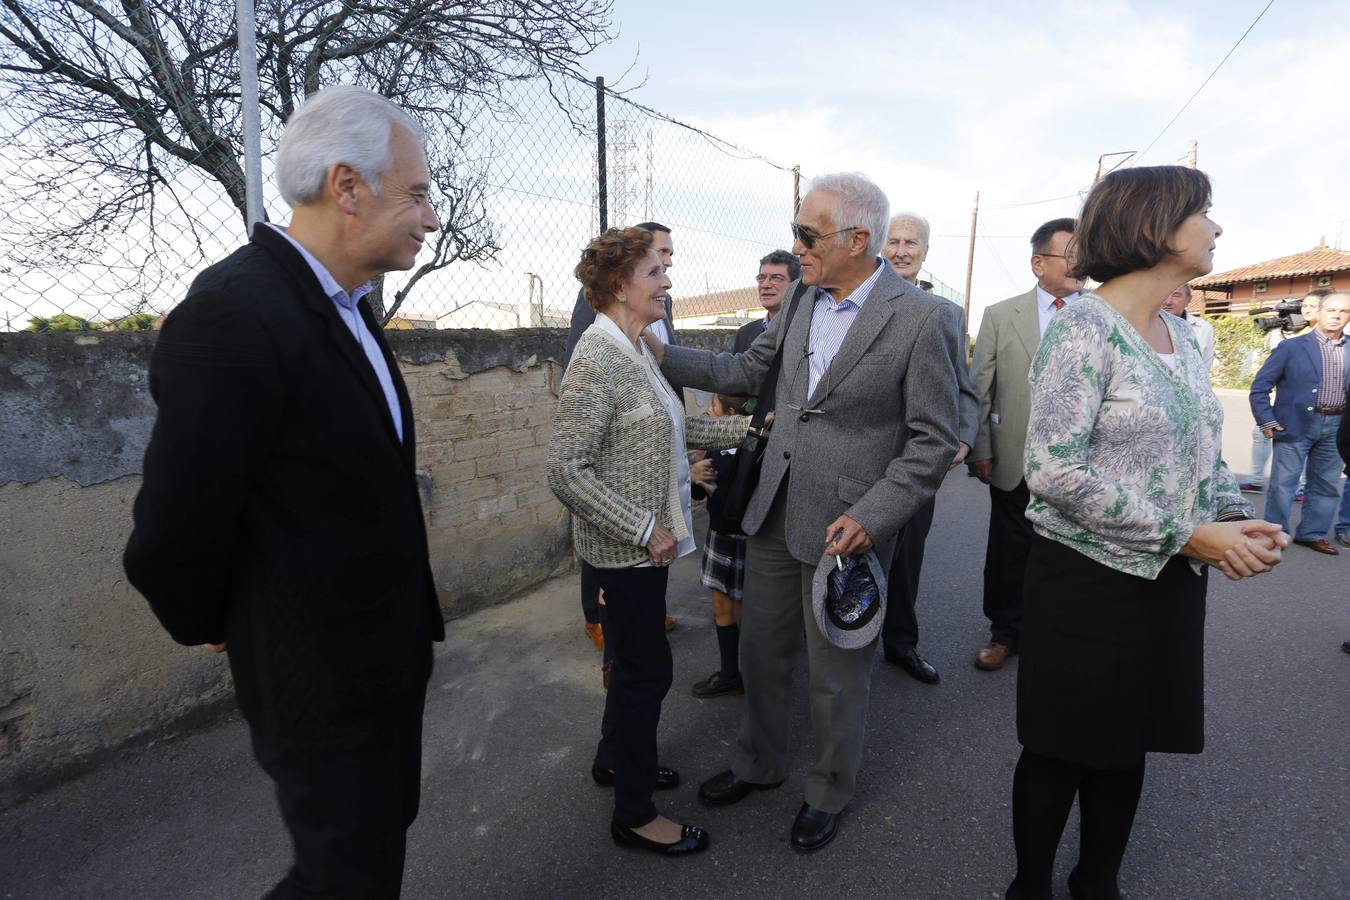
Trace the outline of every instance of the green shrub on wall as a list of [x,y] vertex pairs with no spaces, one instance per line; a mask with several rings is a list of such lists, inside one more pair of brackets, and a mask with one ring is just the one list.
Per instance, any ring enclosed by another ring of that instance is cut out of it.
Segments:
[[1223,315],[1206,318],[1213,327],[1215,336],[1215,356],[1211,374],[1211,385],[1220,388],[1249,389],[1256,372],[1266,358],[1266,334],[1257,330],[1249,317]]

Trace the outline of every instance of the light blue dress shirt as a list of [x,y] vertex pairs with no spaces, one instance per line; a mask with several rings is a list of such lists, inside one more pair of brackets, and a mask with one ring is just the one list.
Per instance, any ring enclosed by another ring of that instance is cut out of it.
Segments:
[[399,401],[390,370],[378,343],[361,316],[357,304],[371,289],[369,282],[356,288],[349,294],[338,284],[323,264],[289,235],[285,229],[272,223],[265,223],[289,242],[300,254],[316,276],[325,294],[335,303],[339,315],[368,360],[384,394],[399,440],[403,441],[403,425]]
[[877,265],[872,275],[843,300],[838,302],[828,291],[817,288],[813,307],[808,352],[809,375],[808,398],[814,394],[819,382],[837,353],[853,322],[887,263],[882,258],[876,258]]

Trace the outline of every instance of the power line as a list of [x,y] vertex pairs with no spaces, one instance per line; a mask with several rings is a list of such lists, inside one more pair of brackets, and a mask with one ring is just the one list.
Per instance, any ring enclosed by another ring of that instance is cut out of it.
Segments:
[[990,206],[989,209],[994,210],[999,210],[1038,205],[1072,199],[1080,199],[1080,194],[1076,192],[1072,194],[1056,197],[1030,201],[1019,202]]
[[1276,0],[1270,0],[1243,33],[1237,41],[1204,81],[1168,122],[1158,134],[1136,157],[1136,161],[1144,156],[1170,128],[1184,112],[1219,70],[1228,60],[1273,4]]

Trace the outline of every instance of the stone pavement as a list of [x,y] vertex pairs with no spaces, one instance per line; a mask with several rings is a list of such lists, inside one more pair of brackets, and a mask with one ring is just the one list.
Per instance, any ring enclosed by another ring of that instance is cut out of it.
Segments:
[[[588,771],[600,715],[599,658],[581,633],[575,575],[558,578],[519,600],[452,622],[428,692],[422,813],[410,832],[405,898],[794,898],[798,897],[999,898],[1013,872],[1009,793],[1018,748],[1014,732],[1015,661],[998,674],[974,670],[971,657],[986,635],[979,594],[988,493],[960,470],[948,478],[939,499],[920,598],[921,649],[943,674],[939,687],[921,685],[878,658],[860,792],[831,847],[808,857],[793,852],[786,841],[812,747],[802,690],[796,693],[795,726],[800,743],[787,784],[726,809],[701,809],[694,796],[699,780],[727,766],[738,718],[739,699],[694,700],[687,688],[716,667],[716,646],[706,595],[698,585],[697,556],[683,560],[673,569],[669,604],[682,623],[672,637],[677,673],[661,724],[662,761],[681,770],[686,784],[657,798],[667,813],[708,827],[714,847],[699,859],[669,861],[615,848],[608,837],[609,794],[591,784]],[[1350,658],[1339,646],[1350,634],[1350,555],[1330,559],[1295,546],[1276,574],[1236,584],[1211,580],[1207,642],[1208,747],[1202,756],[1153,756],[1121,885],[1130,899],[1327,898],[1350,896]],[[162,740],[0,814],[0,898],[256,898],[284,872],[290,853],[268,783],[250,757],[246,730],[235,715],[206,730]],[[1076,822],[1071,818],[1059,859],[1058,898],[1076,855]]]

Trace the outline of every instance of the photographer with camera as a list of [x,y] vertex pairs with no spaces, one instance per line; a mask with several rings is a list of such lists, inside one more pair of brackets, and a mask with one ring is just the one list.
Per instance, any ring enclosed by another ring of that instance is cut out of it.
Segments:
[[[1272,307],[1250,310],[1249,315],[1254,316],[1253,323],[1256,328],[1266,334],[1266,348],[1267,356],[1283,341],[1309,332],[1317,324],[1318,307],[1323,297],[1331,292],[1326,289],[1318,289],[1309,293],[1301,301],[1285,300]],[[1271,439],[1266,437],[1259,425],[1254,425],[1252,433],[1252,462],[1250,475],[1240,483],[1240,490],[1250,493],[1261,493],[1265,491],[1267,470],[1270,463],[1272,447]],[[1272,313],[1277,314],[1269,317],[1258,317],[1259,313]],[[1301,495],[1304,485],[1300,479],[1299,490]]]
[[[1307,494],[1294,542],[1324,554],[1337,555],[1339,550],[1327,540],[1340,499],[1340,475],[1343,464],[1336,447],[1336,436],[1345,408],[1345,395],[1350,379],[1344,330],[1350,318],[1350,292],[1337,292],[1321,297],[1317,325],[1313,332],[1287,340],[1276,347],[1253,381],[1249,398],[1253,415],[1266,437],[1274,439],[1274,460],[1264,517],[1288,531],[1298,476],[1307,464]],[[1269,397],[1271,389],[1277,392],[1273,408]]]

